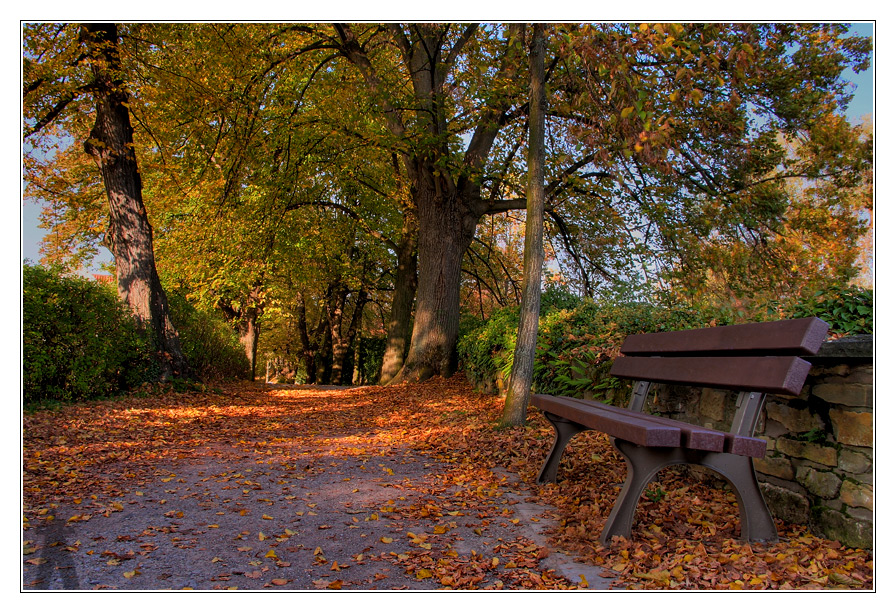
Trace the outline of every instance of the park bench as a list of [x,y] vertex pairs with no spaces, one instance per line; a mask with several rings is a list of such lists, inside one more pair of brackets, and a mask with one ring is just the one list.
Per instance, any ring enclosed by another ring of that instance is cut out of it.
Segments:
[[[799,319],[627,336],[609,374],[634,381],[631,400],[627,410],[596,401],[548,395],[533,395],[532,404],[543,412],[555,429],[555,440],[538,477],[538,483],[555,482],[560,458],[572,436],[587,429],[606,432],[627,462],[627,477],[601,534],[601,542],[606,545],[614,535],[630,537],[637,501],[645,487],[661,469],[674,464],[702,465],[720,474],[731,484],[737,499],[741,523],[741,539],[753,542],[778,540],[775,524],[759,489],[752,461],[765,455],[767,441],[752,436],[767,394],[799,395],[811,365],[799,356],[815,355],[826,337],[828,324],[817,318]],[[651,383],[661,383],[725,389],[739,392],[737,408],[729,433],[643,413]]]

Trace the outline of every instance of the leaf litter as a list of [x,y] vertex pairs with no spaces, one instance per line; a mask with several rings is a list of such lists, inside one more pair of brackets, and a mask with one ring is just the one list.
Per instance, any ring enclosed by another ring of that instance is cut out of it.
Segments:
[[[625,475],[625,464],[602,433],[584,432],[569,445],[556,484],[533,485],[552,438],[552,429],[540,415],[532,415],[526,427],[496,430],[503,404],[499,398],[475,393],[462,376],[416,384],[336,389],[235,383],[213,392],[172,393],[73,405],[23,416],[23,588],[31,589],[365,590],[369,589],[560,590],[589,588],[584,575],[572,579],[546,565],[552,551],[567,553],[594,567],[617,589],[810,589],[873,590],[873,553],[817,537],[804,526],[780,523],[778,544],[748,544],[737,540],[739,521],[732,492],[680,470],[667,469],[648,490],[637,511],[632,537],[601,546],[598,537]],[[549,533],[550,547],[535,544],[522,524],[535,521]],[[514,506],[521,499],[547,509],[539,516],[522,519]]]

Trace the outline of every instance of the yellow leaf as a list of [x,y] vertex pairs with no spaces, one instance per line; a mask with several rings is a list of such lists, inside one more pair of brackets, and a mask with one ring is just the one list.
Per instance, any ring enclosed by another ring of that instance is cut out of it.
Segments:
[[219,528],[219,525],[217,524],[211,524],[207,526],[210,528]]
[[341,589],[343,584],[342,580],[335,580],[327,585],[327,589],[339,590]]
[[623,119],[628,117],[634,110],[634,107],[630,106],[625,108],[621,111],[621,116]]
[[139,572],[141,571],[135,570],[123,572],[123,576],[126,578],[132,578],[137,575],[142,573]]
[[258,537],[259,541],[262,541],[266,539],[268,537],[263,532],[259,532]]
[[314,550],[313,555],[317,556],[318,555],[323,555],[323,552],[321,547],[318,547]]
[[427,569],[419,569],[416,574],[416,578],[419,580],[432,577],[432,572]]
[[272,517],[268,515],[264,514],[263,516],[262,514],[262,519],[265,520],[273,520],[273,517]]
[[273,549],[271,549],[266,553],[264,557],[267,558],[278,559],[277,555]]
[[393,542],[393,539],[389,537],[383,537],[379,540],[381,540],[381,542],[388,544]]
[[337,563],[339,562],[334,561],[331,567],[331,570],[334,571],[340,571],[341,569],[339,564]]
[[446,526],[442,525],[436,525],[433,530],[434,534],[442,534],[446,533],[448,529]]

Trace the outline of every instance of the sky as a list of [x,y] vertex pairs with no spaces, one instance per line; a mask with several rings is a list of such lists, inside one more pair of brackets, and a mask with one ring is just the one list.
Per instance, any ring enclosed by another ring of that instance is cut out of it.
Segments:
[[[46,232],[38,227],[40,208],[38,203],[31,201],[23,201],[21,212],[21,259],[28,259],[35,263],[39,262],[41,256],[39,252],[41,238]],[[874,113],[874,81],[875,67],[872,59],[872,64],[869,69],[857,75],[851,71],[844,76],[856,85],[855,95],[846,113],[851,121],[858,123],[863,116]],[[858,34],[866,36],[874,36],[874,23],[854,23],[852,30]],[[111,256],[105,249],[101,248],[101,252],[106,253],[105,257],[101,255],[96,261],[94,266],[97,270],[102,261],[111,261]],[[4,248],[10,248],[7,243]]]

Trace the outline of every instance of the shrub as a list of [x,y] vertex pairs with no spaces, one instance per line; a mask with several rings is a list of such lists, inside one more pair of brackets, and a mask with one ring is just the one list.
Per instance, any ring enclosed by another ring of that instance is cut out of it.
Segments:
[[[687,309],[662,307],[641,303],[616,304],[600,303],[555,291],[542,302],[533,378],[536,392],[581,397],[587,393],[598,397],[611,399],[624,393],[627,383],[609,376],[608,372],[613,359],[617,356],[623,339],[629,334],[689,328],[712,323],[719,324],[730,323],[728,316],[719,313],[701,312]],[[518,324],[518,308],[506,308],[495,312],[489,320],[475,325],[466,320],[458,346],[459,355],[469,378],[478,385],[489,385],[499,373],[506,381],[511,369]]]
[[826,290],[818,291],[807,299],[802,300],[790,307],[784,309],[787,317],[805,317],[814,316],[825,320],[830,326],[829,333],[840,335],[873,334],[873,290],[854,287],[833,287]]
[[108,395],[135,386],[152,376],[155,366],[151,358],[151,343],[145,335],[139,332],[134,320],[112,289],[83,278],[63,276],[56,272],[37,266],[25,265],[23,269],[23,351],[22,374],[23,400],[27,404],[49,400],[68,401]]
[[203,381],[209,381],[238,378],[247,378],[249,373],[249,363],[237,335],[221,316],[199,310],[188,301],[179,291],[168,291],[170,317],[179,334],[182,350],[196,376]]

